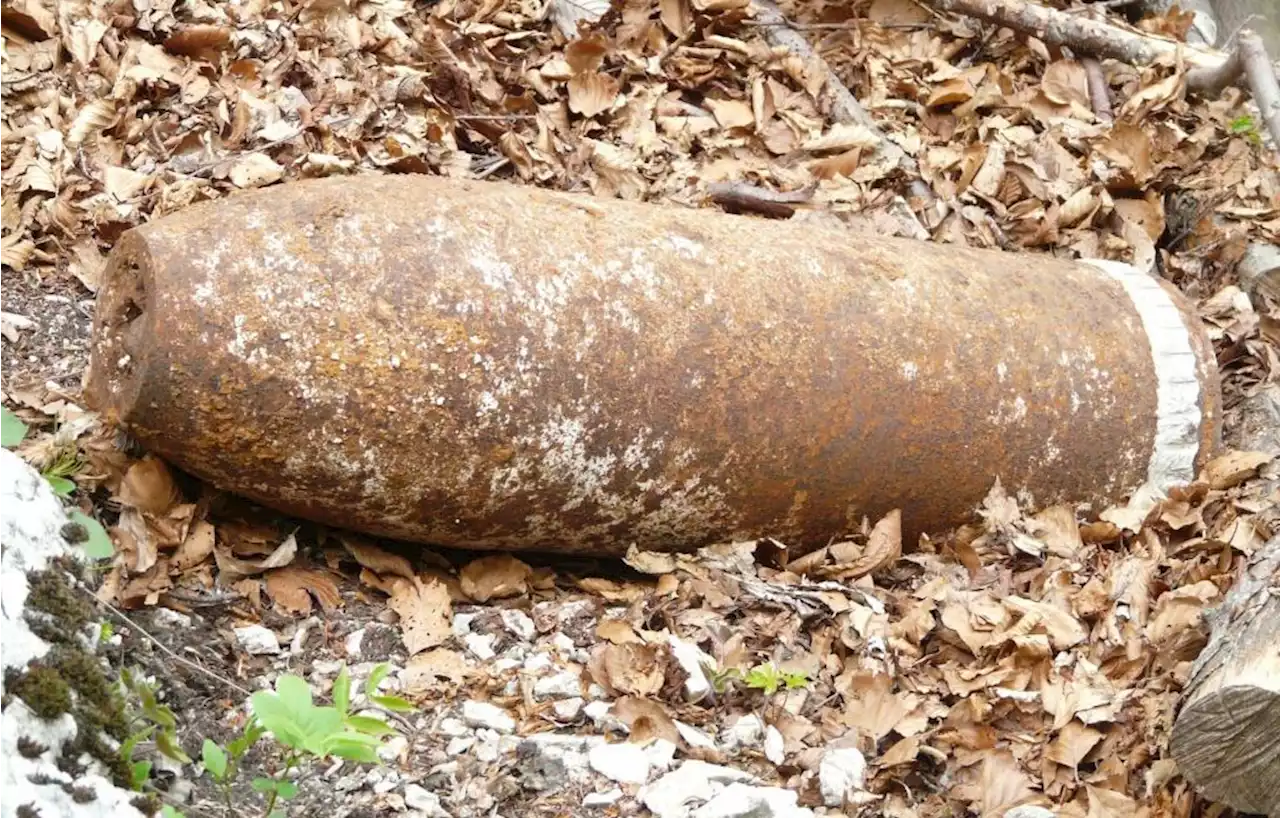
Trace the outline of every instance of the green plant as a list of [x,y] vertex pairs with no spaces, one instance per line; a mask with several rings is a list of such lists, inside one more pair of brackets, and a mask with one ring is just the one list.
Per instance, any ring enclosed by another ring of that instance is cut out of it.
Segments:
[[[114,555],[114,547],[104,527],[98,521],[79,510],[74,508],[67,511],[69,519],[81,529],[75,537],[68,537],[74,542],[82,542],[86,555],[93,559],[105,559]],[[83,465],[77,452],[70,450],[59,453],[52,464],[41,473],[58,497],[67,498],[77,486],[68,478],[80,470]],[[13,448],[21,444],[28,432],[28,426],[7,408],[0,407],[0,443],[5,448]]]
[[131,788],[141,792],[149,780],[153,764],[150,760],[133,758],[140,743],[153,738],[157,751],[169,758],[180,763],[190,763],[191,759],[182,749],[177,739],[176,729],[177,723],[172,710],[158,701],[156,688],[137,672],[127,668],[122,670],[117,688],[126,701],[125,716],[128,727],[128,734],[121,745],[120,754],[128,768]]
[[740,683],[750,689],[757,689],[770,696],[782,689],[790,690],[804,687],[809,681],[807,674],[800,672],[790,672],[782,671],[771,662],[760,664],[746,671],[734,667],[718,668],[712,665],[704,665],[704,669],[712,686],[716,693],[723,693],[736,683]]
[[[385,738],[399,733],[382,717],[354,714],[351,709],[351,677],[344,665],[333,685],[333,705],[315,705],[308,682],[296,675],[280,676],[273,691],[257,691],[250,698],[252,714],[241,734],[224,748],[207,738],[203,742],[201,754],[205,769],[222,791],[228,810],[232,811],[232,785],[241,771],[241,761],[250,748],[266,734],[286,749],[284,766],[276,776],[255,776],[250,786],[266,798],[263,815],[273,818],[284,815],[276,807],[278,802],[292,799],[298,792],[298,783],[290,779],[290,773],[306,760],[322,761],[333,756],[371,765],[379,763],[378,752]],[[385,663],[374,667],[363,688],[369,702],[390,712],[412,712],[415,708],[400,696],[379,694],[378,689],[391,667]],[[182,818],[182,814],[174,809],[167,818]]]
[[1257,126],[1251,115],[1246,114],[1233,119],[1229,124],[1229,131],[1233,134],[1245,136],[1250,142],[1256,145],[1261,144],[1261,136]]

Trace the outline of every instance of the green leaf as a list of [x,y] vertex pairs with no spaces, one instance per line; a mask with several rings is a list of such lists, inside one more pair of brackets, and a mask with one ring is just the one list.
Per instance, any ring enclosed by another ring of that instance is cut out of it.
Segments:
[[264,726],[282,743],[292,748],[305,750],[316,753],[323,744],[325,738],[340,730],[342,717],[335,707],[316,707],[311,702],[311,691],[305,680],[295,675],[284,675],[277,681],[276,692],[259,691],[250,698],[254,713]]
[[133,763],[130,768],[131,778],[132,789],[140,791],[145,783],[149,779],[152,763],[144,760]]
[[384,708],[389,711],[406,713],[415,711],[416,707],[400,696],[389,695],[370,696],[371,701]]
[[233,760],[239,760],[267,731],[255,717],[251,717],[245,726],[241,735],[229,743],[228,750]]
[[390,663],[380,663],[372,669],[364,687],[365,694],[371,698],[376,695],[380,684],[386,678],[390,671]]
[[334,684],[333,691],[334,704],[337,710],[344,716],[349,712],[350,706],[350,693],[351,681],[349,671],[344,663]]
[[120,752],[122,757],[128,761],[132,761],[132,754],[138,743],[150,737],[155,729],[153,726],[148,726],[130,735],[122,742]]
[[262,794],[269,794],[277,791],[278,783],[275,779],[260,777],[252,779],[251,786],[253,790]]
[[358,732],[373,736],[395,735],[398,731],[385,721],[379,718],[367,716],[353,716],[346,717],[345,722],[347,726]]
[[298,793],[298,783],[288,780],[278,781],[276,790],[280,798],[285,800],[292,799]]
[[168,804],[164,804],[162,807],[160,812],[161,818],[186,818],[185,814]]
[[757,665],[747,672],[744,681],[748,687],[761,690],[767,695],[773,695],[781,685],[782,680],[777,669],[772,663]]
[[358,762],[376,764],[378,759],[375,749],[365,744],[352,741],[346,738],[334,736],[326,744],[324,755],[331,755]]
[[72,481],[64,477],[49,474],[45,474],[45,478],[53,490],[55,494],[61,497],[66,497],[73,493],[76,488],[76,484]]
[[113,544],[105,529],[98,521],[76,509],[72,509],[68,513],[69,519],[83,526],[88,532],[88,538],[83,544],[86,555],[93,559],[105,559],[113,556],[115,549]]
[[7,408],[0,407],[0,445],[6,448],[16,447],[25,439],[28,429],[26,424]]
[[228,757],[225,751],[207,737],[202,744],[202,759],[206,769],[211,773],[216,780],[221,781],[225,779],[227,773]]
[[156,738],[157,749],[164,755],[169,758],[180,763],[185,764],[190,763],[191,759],[185,752],[177,742],[175,734],[166,730],[159,733]]

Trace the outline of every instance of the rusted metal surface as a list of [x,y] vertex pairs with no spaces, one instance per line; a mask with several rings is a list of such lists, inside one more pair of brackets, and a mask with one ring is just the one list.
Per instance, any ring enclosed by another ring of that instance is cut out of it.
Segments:
[[[1141,320],[1124,288],[1096,268],[1043,256],[1005,254],[837,232],[712,212],[593,199],[498,183],[398,177],[300,182],[190,208],[127,233],[113,252],[100,298],[87,397],[153,451],[216,485],[303,518],[406,540],[466,547],[615,553],[628,548],[685,549],[716,541],[770,535],[799,548],[821,544],[870,517],[901,507],[908,531],[934,531],[965,520],[996,479],[1039,504],[1080,501],[1098,510],[1144,482],[1155,436],[1157,401],[1153,360]],[[1211,351],[1194,340],[1204,383],[1216,380]],[[1200,432],[1215,439],[1218,413],[1208,405]]]

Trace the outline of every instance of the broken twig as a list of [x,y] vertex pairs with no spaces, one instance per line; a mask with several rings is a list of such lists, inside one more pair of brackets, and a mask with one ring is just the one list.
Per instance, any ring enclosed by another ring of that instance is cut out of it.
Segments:
[[1092,57],[1084,57],[1081,61],[1087,77],[1091,106],[1098,120],[1105,123],[1109,123],[1114,121],[1111,103],[1110,90],[1100,61]]
[[799,190],[787,192],[776,191],[743,182],[717,182],[708,185],[707,190],[709,197],[728,212],[752,212],[774,218],[788,218],[795,214],[797,204],[808,202],[812,199],[817,187],[815,182]]
[[1280,149],[1280,86],[1262,40],[1254,31],[1247,29],[1240,32],[1237,48],[1240,61],[1256,104],[1277,148]]

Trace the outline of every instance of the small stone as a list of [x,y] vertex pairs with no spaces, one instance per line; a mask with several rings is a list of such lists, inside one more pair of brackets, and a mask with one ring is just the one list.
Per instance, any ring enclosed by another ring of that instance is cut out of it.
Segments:
[[472,727],[484,727],[504,733],[510,733],[514,731],[516,725],[514,719],[503,709],[487,702],[469,701],[463,703],[462,712],[463,720]]
[[597,683],[593,682],[588,685],[587,692],[587,698],[594,700],[601,700],[609,698],[608,692],[600,685]]
[[192,620],[190,616],[168,608],[163,607],[153,608],[152,618],[154,623],[159,626],[178,628],[188,628],[192,626]]
[[746,772],[697,760],[688,760],[675,770],[644,786],[639,793],[640,800],[658,818],[687,818],[691,813],[689,806],[690,802],[709,801],[725,784],[755,782],[754,777]]
[[552,658],[548,653],[540,652],[531,655],[525,659],[523,667],[526,672],[533,673],[537,673],[549,668],[554,664]]
[[468,633],[461,639],[469,652],[482,661],[494,658],[496,654],[494,647],[496,637],[489,634],[480,634]]
[[1023,805],[1008,810],[1003,813],[1003,818],[1056,818],[1056,813],[1046,808],[1032,805]]
[[471,731],[467,727],[461,720],[453,717],[447,717],[442,719],[438,726],[439,731],[444,734],[450,736],[462,736],[469,735]]
[[388,763],[396,761],[407,749],[409,745],[409,741],[407,737],[399,735],[388,739],[377,751],[379,758]]
[[562,722],[569,722],[576,721],[582,713],[584,701],[581,697],[560,700],[553,703],[552,709],[557,719]]
[[692,748],[698,748],[715,749],[717,745],[713,737],[703,730],[679,721],[674,721],[677,731],[682,739]]
[[503,625],[512,635],[525,642],[531,641],[536,636],[536,628],[532,619],[522,611],[505,609],[500,612]]
[[501,753],[499,734],[493,730],[483,729],[477,731],[474,744],[472,748],[472,754],[479,760],[486,763],[496,761]]
[[659,738],[654,740],[643,748],[653,770],[666,772],[672,765],[678,745],[665,739]]
[[366,632],[366,628],[360,628],[350,633],[346,638],[344,644],[346,654],[350,657],[357,657],[360,655],[362,642]]
[[536,791],[559,789],[567,782],[583,782],[590,779],[589,748],[603,741],[598,737],[563,735],[552,733],[541,733],[520,741],[516,748],[522,785]]
[[771,724],[766,729],[764,741],[764,753],[767,760],[776,765],[781,765],[785,759],[785,743],[784,738],[778,729]]
[[861,752],[854,747],[828,749],[824,752],[819,767],[819,788],[825,805],[831,807],[841,807],[849,796],[863,788],[866,765],[865,760]]
[[446,747],[446,753],[451,756],[459,755],[465,752],[476,743],[476,739],[473,735],[472,736],[458,737],[450,739]]
[[777,787],[748,786],[742,783],[731,783],[707,802],[692,813],[692,818],[811,818],[814,814],[810,809],[798,807],[798,794],[794,791]]
[[580,697],[582,692],[581,678],[579,674],[571,671],[564,671],[555,675],[538,679],[535,683],[533,692],[535,699],[556,698],[558,699]]
[[520,667],[522,663],[520,659],[509,657],[504,657],[498,659],[491,664],[491,674],[495,676]]
[[560,653],[571,658],[576,654],[578,649],[572,639],[563,633],[557,633],[552,637],[551,642],[552,646]]
[[648,780],[650,769],[650,762],[643,748],[635,744],[625,743],[607,744],[602,742],[591,749],[588,758],[591,769],[615,782],[622,783],[643,784]]
[[416,784],[406,784],[404,792],[405,806],[419,811],[429,818],[450,818],[449,813],[443,809],[439,796]]
[[687,701],[698,702],[711,692],[711,685],[703,668],[704,664],[715,665],[714,659],[692,643],[680,639],[672,635],[667,635],[668,642],[672,655],[685,673],[684,694]]
[[605,792],[589,793],[583,798],[582,805],[585,808],[602,808],[610,806],[618,801],[623,794],[620,788],[615,788]]
[[240,645],[251,655],[280,654],[280,646],[275,632],[261,625],[251,625],[246,627],[234,628],[234,633]]
[[752,748],[760,744],[764,737],[765,726],[762,720],[755,714],[747,714],[738,718],[724,733],[721,737],[727,748],[731,750],[739,748]]
[[597,700],[589,703],[582,710],[599,729],[608,732],[628,733],[629,729],[626,724],[612,715],[612,706],[610,702]]
[[479,615],[475,613],[455,613],[452,622],[452,631],[455,638],[461,639],[471,632],[470,628],[471,622]]

